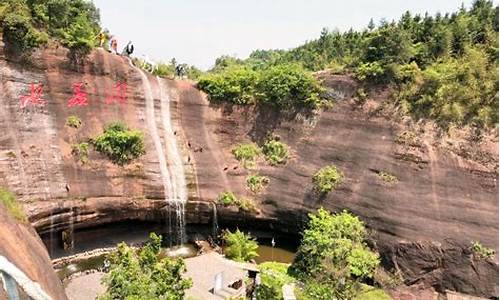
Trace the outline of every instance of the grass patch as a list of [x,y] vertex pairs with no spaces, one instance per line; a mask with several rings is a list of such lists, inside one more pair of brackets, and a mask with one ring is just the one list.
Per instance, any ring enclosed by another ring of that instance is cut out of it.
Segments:
[[265,176],[257,175],[259,174],[255,174],[247,177],[246,182],[249,189],[254,193],[258,193],[262,191],[269,182],[269,178]]
[[271,165],[275,166],[279,164],[284,164],[288,161],[289,153],[288,146],[280,141],[272,139],[266,142],[263,146],[263,152],[266,158],[270,163]]
[[244,144],[239,144],[234,148],[233,148],[232,152],[235,158],[242,163],[245,168],[251,168],[255,167],[256,160],[259,155],[261,152],[259,148],[256,144],[252,143],[248,143]]
[[330,165],[322,168],[316,172],[313,176],[312,181],[314,185],[314,189],[319,193],[326,194],[339,187],[344,180],[344,176],[342,172],[334,165]]
[[474,241],[471,246],[471,250],[480,257],[483,258],[492,258],[495,254],[495,250],[494,250],[483,245],[478,241]]
[[387,183],[396,183],[398,180],[398,178],[394,175],[390,173],[384,171],[380,171],[379,173],[378,171],[378,175],[381,180]]
[[27,218],[23,209],[12,192],[8,191],[6,188],[0,187],[0,202],[2,202],[8,212],[16,219],[24,223],[27,222]]
[[78,129],[79,128],[83,125],[83,124],[80,118],[74,115],[70,115],[66,120],[66,126]]
[[364,284],[362,284],[360,293],[353,299],[358,300],[389,300],[393,299],[382,289],[376,288],[375,287]]
[[123,165],[128,163],[142,155],[145,154],[144,138],[142,132],[128,129],[126,125],[120,122],[115,122],[108,125],[105,129],[103,133],[92,140],[92,143],[97,151],[104,154],[115,163],[119,165]]
[[89,147],[89,143],[83,142],[82,143],[74,144],[72,146],[72,155],[73,155],[83,164],[87,163],[88,161]]

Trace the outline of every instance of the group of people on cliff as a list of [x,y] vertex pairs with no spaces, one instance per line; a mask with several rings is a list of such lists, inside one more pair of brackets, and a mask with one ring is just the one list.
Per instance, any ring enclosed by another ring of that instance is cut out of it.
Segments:
[[[134,46],[131,41],[128,42],[120,54],[118,52],[118,42],[115,36],[111,35],[109,38],[109,47],[108,51],[117,55],[123,55],[124,56],[129,57],[133,54],[134,50]],[[175,76],[182,78],[186,73],[186,68],[185,64],[177,64],[175,67]],[[108,37],[104,31],[100,31],[97,37],[99,43],[99,47],[103,48],[105,44]],[[144,56],[142,59],[145,65],[150,67],[152,69],[147,71],[153,72],[156,64]]]
[[[109,52],[119,55],[118,50],[118,42],[116,37],[112,35],[109,39]],[[129,41],[120,54],[129,57],[134,51],[134,46],[131,41]],[[102,30],[98,35],[99,45],[101,48],[104,47],[107,37],[106,33]]]

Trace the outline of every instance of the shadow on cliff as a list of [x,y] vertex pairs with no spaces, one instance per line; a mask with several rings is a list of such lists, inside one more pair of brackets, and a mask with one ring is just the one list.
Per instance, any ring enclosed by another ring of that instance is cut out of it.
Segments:
[[250,106],[242,106],[230,103],[218,102],[210,102],[209,107],[217,111],[221,111],[223,116],[227,117],[233,115],[236,109],[242,107],[248,110],[243,114],[245,118],[251,120],[251,128],[248,133],[248,135],[252,141],[262,145],[284,122],[288,122],[296,120],[299,118],[308,119],[312,118],[316,113],[313,109],[307,108],[296,108],[296,107],[284,109],[268,104],[261,104]]

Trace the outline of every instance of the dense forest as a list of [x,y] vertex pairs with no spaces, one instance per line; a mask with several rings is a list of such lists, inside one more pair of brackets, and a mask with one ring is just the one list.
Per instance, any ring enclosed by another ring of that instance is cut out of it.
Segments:
[[315,102],[318,90],[307,75],[299,71],[316,71],[328,69],[335,73],[352,75],[368,88],[375,85],[388,85],[398,106],[405,112],[417,118],[431,118],[443,125],[455,124],[460,126],[470,124],[489,127],[498,124],[498,7],[488,0],[476,0],[469,9],[462,6],[456,13],[413,15],[408,11],[397,21],[381,21],[377,27],[371,19],[366,29],[361,31],[350,30],[346,32],[323,30],[319,38],[291,50],[256,50],[246,59],[242,60],[227,56],[219,57],[209,75],[201,78],[200,87],[208,93],[213,100],[226,100],[241,104],[267,100],[273,102],[272,98],[266,96],[265,84],[270,78],[262,78],[271,73],[281,76],[273,83],[281,84],[281,89],[273,88],[275,95],[295,98],[298,104]]

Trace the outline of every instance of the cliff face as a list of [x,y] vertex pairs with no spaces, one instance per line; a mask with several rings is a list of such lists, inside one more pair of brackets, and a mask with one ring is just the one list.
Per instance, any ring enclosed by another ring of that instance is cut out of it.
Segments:
[[[29,224],[21,224],[8,214],[4,206],[0,203],[0,255],[3,256],[18,269],[21,271],[32,281],[39,284],[43,292],[55,300],[63,300],[67,299],[61,283],[54,272],[46,249],[37,234]],[[0,299],[7,299],[2,286],[0,288]]]
[[[347,77],[322,75],[337,100],[333,108],[312,116],[300,111],[285,115],[271,108],[243,108],[209,104],[200,92],[186,82],[148,78],[149,88],[138,71],[126,59],[98,50],[93,52],[83,70],[76,72],[66,67],[64,49],[51,49],[39,54],[32,68],[22,68],[1,58],[0,99],[0,184],[9,187],[23,203],[33,225],[39,233],[71,227],[80,228],[129,219],[165,219],[165,183],[158,146],[163,149],[168,171],[176,170],[171,158],[165,155],[168,141],[176,140],[186,177],[189,201],[186,207],[186,222],[207,224],[211,222],[212,204],[219,192],[231,190],[240,195],[254,198],[261,212],[257,215],[238,213],[235,209],[219,207],[219,222],[263,228],[296,234],[307,219],[306,213],[322,206],[335,211],[347,209],[360,216],[373,232],[374,245],[383,252],[385,263],[400,269],[406,276],[408,283],[424,282],[441,290],[452,289],[489,297],[498,295],[498,263],[476,259],[466,248],[475,239],[498,250],[498,223],[497,140],[483,139],[473,145],[438,139],[424,131],[415,135],[404,123],[396,122],[385,113],[386,91],[374,92],[375,97],[362,105],[351,99],[357,84]],[[122,120],[130,127],[144,131],[147,153],[128,166],[118,167],[99,154],[91,150],[88,163],[82,164],[71,153],[71,146],[101,133],[104,125],[114,120]],[[285,166],[273,167],[260,160],[256,171],[270,178],[269,187],[256,197],[245,188],[245,179],[248,174],[232,156],[231,149],[239,142],[252,141],[261,142],[271,133],[278,136],[291,147],[292,158]],[[346,180],[339,189],[322,198],[313,196],[311,178],[316,169],[333,163],[343,171]],[[47,104],[44,108],[19,109],[19,99],[32,82],[42,83]],[[89,101],[88,106],[68,108],[66,103],[73,96],[72,83],[84,82]],[[125,104],[106,104],[106,98],[114,93],[114,87],[119,81],[127,84]],[[79,130],[65,125],[68,115],[77,115],[84,123]],[[168,101],[174,133],[169,135],[165,121],[168,117],[161,108]],[[377,174],[382,171],[395,174],[397,183],[385,183]],[[448,240],[453,240],[454,251],[449,252]],[[422,247],[419,242],[431,242],[433,247]]]

